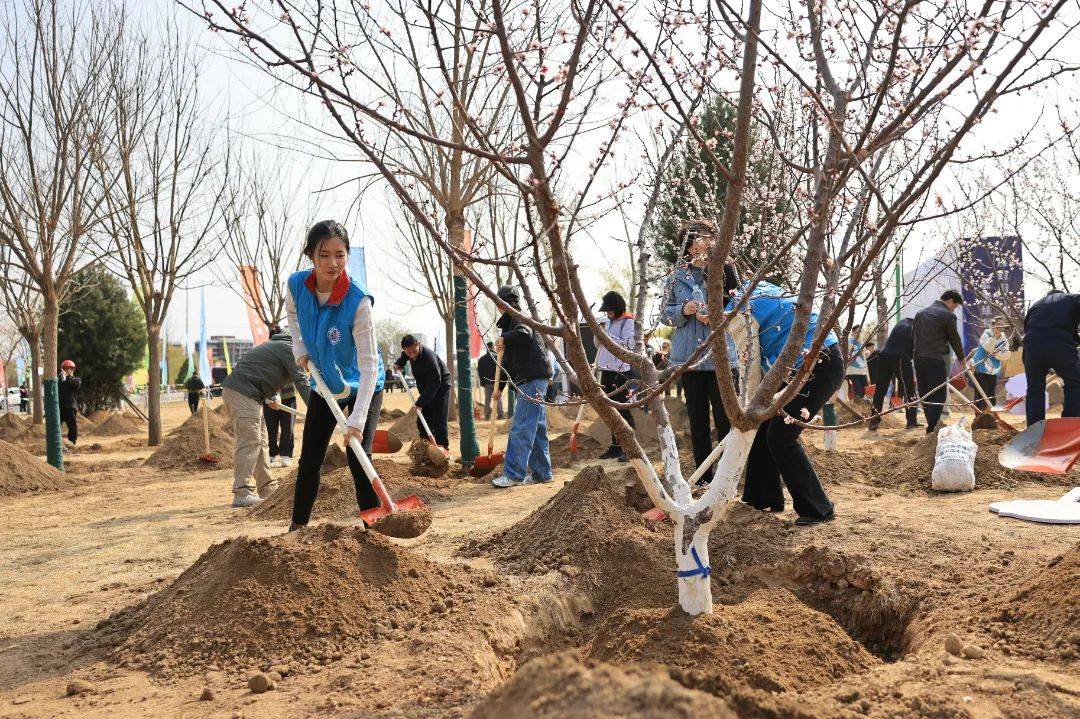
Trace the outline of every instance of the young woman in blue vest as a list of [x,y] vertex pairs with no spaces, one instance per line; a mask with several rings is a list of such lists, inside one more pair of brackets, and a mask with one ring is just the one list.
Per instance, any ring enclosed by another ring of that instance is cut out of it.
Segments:
[[[370,454],[382,401],[384,374],[381,355],[377,350],[372,312],[373,298],[361,283],[346,272],[350,244],[345,229],[336,221],[317,222],[309,231],[303,253],[313,264],[312,269],[295,272],[287,280],[286,307],[296,363],[306,370],[314,365],[347,414],[347,436],[359,440],[366,453]],[[291,531],[307,525],[320,483],[321,466],[336,427],[334,415],[322,396],[313,390],[307,409],[296,483]],[[358,505],[363,510],[378,507],[379,501],[357,458],[347,449],[347,458],[354,481]]]
[[[742,501],[761,510],[784,511],[783,485],[787,485],[797,517],[796,524],[807,525],[832,520],[834,508],[799,440],[802,428],[795,424],[786,423],[783,416],[774,416],[759,427],[749,454]],[[845,374],[844,361],[834,334],[830,331],[818,356],[812,359],[804,356],[816,333],[818,316],[812,313],[802,349],[792,366],[792,372],[806,361],[814,362],[814,368],[803,387],[784,408],[787,414],[799,420],[815,416],[841,385]],[[747,303],[759,342],[762,370],[767,372],[776,361],[788,338],[794,321],[796,297],[776,286],[762,280],[753,290]],[[727,312],[734,308],[747,284],[743,284],[726,306]]]

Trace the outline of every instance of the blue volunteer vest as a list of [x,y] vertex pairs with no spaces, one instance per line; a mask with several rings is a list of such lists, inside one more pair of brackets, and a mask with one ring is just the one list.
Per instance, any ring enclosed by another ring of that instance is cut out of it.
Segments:
[[[352,333],[355,315],[360,302],[365,296],[375,300],[356,279],[352,279],[343,271],[326,304],[320,307],[314,288],[314,273],[311,269],[293,273],[288,280],[288,287],[294,302],[301,336],[310,358],[330,390],[343,401],[356,394],[360,379],[360,373],[357,363],[356,348]],[[377,352],[375,391],[382,391],[384,383],[384,370],[381,352]],[[314,389],[314,379],[311,384]]]
[[[761,362],[763,368],[766,372],[775,362],[787,341],[794,321],[796,298],[773,284],[762,281],[757,284],[748,301],[751,315],[758,325]],[[818,314],[811,312],[809,319],[809,325],[802,349],[806,351],[812,343],[817,328]],[[727,303],[726,311],[733,309],[749,283],[744,283],[743,288]],[[826,337],[823,348],[831,347],[837,343],[837,337],[830,331]],[[797,368],[803,364],[803,357],[800,353],[793,365]]]

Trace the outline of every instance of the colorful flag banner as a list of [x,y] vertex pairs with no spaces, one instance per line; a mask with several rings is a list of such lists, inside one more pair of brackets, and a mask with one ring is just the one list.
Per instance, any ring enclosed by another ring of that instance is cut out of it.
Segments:
[[208,345],[206,319],[205,288],[201,288],[200,293],[201,308],[200,311],[200,334],[199,357],[199,373],[207,385],[212,384],[212,378],[210,358],[210,349]]
[[269,330],[265,323],[260,319],[260,313],[256,310],[263,309],[265,314],[265,300],[255,267],[250,265],[241,265],[239,267],[244,300],[254,345],[257,346],[269,340]]
[[366,257],[364,245],[362,243],[357,246],[350,247],[349,253],[348,270],[349,276],[358,280],[363,287],[370,290],[367,277],[366,266]]
[[232,371],[231,366],[231,361],[226,340],[222,336],[221,341],[225,364],[227,374],[231,374]]

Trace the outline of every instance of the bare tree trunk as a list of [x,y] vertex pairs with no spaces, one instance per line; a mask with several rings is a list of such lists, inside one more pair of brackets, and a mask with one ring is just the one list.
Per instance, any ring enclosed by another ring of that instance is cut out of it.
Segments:
[[161,370],[160,366],[161,358],[160,325],[147,322],[148,355],[149,359],[147,397],[148,437],[148,446],[154,447],[161,443]]
[[32,421],[33,425],[40,425],[44,419],[43,394],[41,376],[38,371],[42,364],[41,337],[40,332],[33,334],[22,334],[30,348],[30,371],[29,385],[31,393]]
[[43,311],[44,413],[47,454],[47,462],[58,469],[63,470],[63,451],[61,436],[58,390],[58,332],[59,302],[54,292],[48,287],[44,293]]

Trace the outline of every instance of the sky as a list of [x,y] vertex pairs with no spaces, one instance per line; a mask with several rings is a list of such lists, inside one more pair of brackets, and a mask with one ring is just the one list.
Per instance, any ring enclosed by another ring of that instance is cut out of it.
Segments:
[[[204,50],[204,74],[207,94],[213,96],[223,125],[227,122],[232,133],[241,135],[243,142],[283,153],[280,177],[303,198],[315,187],[336,185],[368,169],[350,159],[334,160],[311,155],[325,155],[340,143],[321,143],[312,127],[325,121],[290,89],[278,87],[263,71],[242,61],[222,38],[207,31],[196,18],[180,15],[194,43]],[[355,182],[319,194],[319,216],[325,218],[346,219],[353,242],[365,245],[370,289],[376,299],[376,316],[390,317],[411,330],[441,336],[442,324],[430,302],[403,288],[400,241],[387,200],[385,186],[377,185],[358,198]],[[193,339],[197,335],[200,292],[205,291],[209,333],[251,338],[246,313],[238,295],[221,278],[235,274],[221,262],[216,271],[205,270],[188,283],[194,288],[176,298],[167,323],[171,339],[180,340],[187,326]],[[996,115],[979,127],[961,149],[970,154],[987,147],[1004,145],[1028,126],[1038,107],[1050,107],[1046,99],[1067,93],[1065,89],[1051,89],[1043,97],[1009,98],[1002,102]],[[574,255],[582,269],[587,291],[598,296],[604,289],[603,271],[611,266],[609,236],[622,236],[622,226],[609,223],[596,228],[592,237],[578,240]],[[949,237],[946,227],[922,227],[904,253],[904,269],[909,269],[942,248]],[[152,14],[172,11],[169,0],[158,0],[153,8],[139,4],[139,12]],[[948,198],[947,179],[940,191]]]

